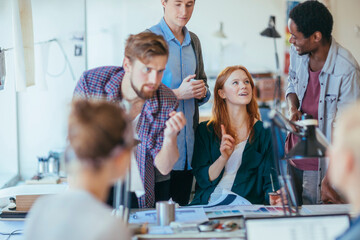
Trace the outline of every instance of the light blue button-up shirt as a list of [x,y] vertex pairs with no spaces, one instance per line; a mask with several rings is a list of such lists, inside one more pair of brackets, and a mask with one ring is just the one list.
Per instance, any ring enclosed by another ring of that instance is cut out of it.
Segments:
[[[197,63],[195,53],[191,43],[191,38],[189,32],[185,26],[183,29],[185,36],[182,44],[177,40],[163,18],[162,17],[160,23],[150,28],[149,30],[158,35],[162,35],[167,42],[169,47],[169,57],[163,77],[162,82],[171,89],[178,89],[184,78],[195,73]],[[195,104],[194,99],[189,99],[185,100],[179,100],[179,106],[177,110],[179,112],[183,112],[187,121],[185,126],[178,136],[177,141],[180,157],[176,164],[174,165],[173,170],[184,170],[186,161],[188,160],[187,169],[191,169],[191,163],[194,145],[194,139],[193,118],[195,111]],[[206,97],[203,102],[206,102],[210,96],[209,90]]]
[[[319,76],[320,88],[320,94],[318,106],[318,120],[319,128],[331,143],[332,132],[335,121],[338,116],[340,111],[347,105],[354,102],[358,99],[360,91],[360,67],[351,53],[336,42],[333,37],[326,61]],[[296,93],[300,104],[299,109],[301,109],[302,101],[307,88],[309,76],[308,68],[309,64],[309,55],[305,55],[301,56],[297,54],[294,46],[291,46],[290,51],[290,62],[288,82],[288,86],[286,92],[286,96],[290,93]]]

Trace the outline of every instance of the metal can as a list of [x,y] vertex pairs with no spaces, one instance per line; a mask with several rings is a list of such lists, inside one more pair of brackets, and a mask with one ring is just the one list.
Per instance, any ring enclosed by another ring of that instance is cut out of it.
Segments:
[[170,224],[171,222],[175,221],[175,203],[171,201],[160,201],[156,203],[157,220],[157,224],[161,226],[166,226]]
[[48,161],[48,165],[49,173],[54,175],[58,175],[59,173],[59,160],[53,157],[49,157]]
[[43,160],[44,158],[42,157],[38,157],[38,174],[39,176],[45,173],[44,166],[44,160]]

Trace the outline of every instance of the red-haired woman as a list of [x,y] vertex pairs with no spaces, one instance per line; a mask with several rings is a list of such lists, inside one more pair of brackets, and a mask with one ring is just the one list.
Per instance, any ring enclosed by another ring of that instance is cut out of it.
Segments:
[[[269,197],[268,193],[273,191],[271,181],[270,172],[277,188],[277,177],[273,170],[273,155],[272,148],[271,133],[269,129],[265,129],[260,119],[258,107],[254,93],[254,83],[252,78],[247,69],[242,66],[232,66],[226,68],[219,74],[215,84],[214,93],[214,102],[211,120],[207,122],[203,122],[198,126],[195,137],[195,143],[192,164],[193,172],[198,186],[192,204],[205,204],[213,202],[220,198],[224,190],[231,191],[245,198],[254,204],[269,204]],[[279,199],[270,204],[280,204]]]

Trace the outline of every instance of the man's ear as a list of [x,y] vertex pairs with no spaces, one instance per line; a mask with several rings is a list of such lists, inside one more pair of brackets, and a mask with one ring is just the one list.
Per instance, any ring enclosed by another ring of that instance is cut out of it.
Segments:
[[322,39],[322,33],[319,31],[315,31],[317,32],[314,32],[312,36],[315,43],[316,41],[317,43],[321,41]]
[[132,69],[132,64],[129,58],[128,57],[124,57],[123,63],[123,67],[125,71],[126,72],[130,73]]
[[218,94],[222,99],[226,99],[226,97],[222,89],[220,89],[218,90]]
[[165,0],[161,0],[161,3],[163,7],[164,9],[166,5],[167,4]]

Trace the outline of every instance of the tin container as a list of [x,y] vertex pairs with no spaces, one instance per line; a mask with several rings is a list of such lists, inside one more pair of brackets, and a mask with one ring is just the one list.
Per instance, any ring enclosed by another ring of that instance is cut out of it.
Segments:
[[49,157],[48,161],[48,165],[49,173],[53,175],[58,175],[59,173],[59,161],[58,159],[53,157]]
[[156,203],[157,220],[157,224],[160,226],[166,226],[170,224],[171,222],[175,221],[175,203],[171,201],[160,201]]

